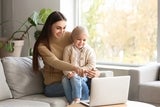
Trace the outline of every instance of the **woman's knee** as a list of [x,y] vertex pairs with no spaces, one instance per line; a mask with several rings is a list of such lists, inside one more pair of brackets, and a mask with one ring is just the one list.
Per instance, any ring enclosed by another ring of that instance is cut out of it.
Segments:
[[64,96],[64,91],[63,87],[61,83],[58,83],[56,84],[45,86],[44,93],[47,97],[57,97]]

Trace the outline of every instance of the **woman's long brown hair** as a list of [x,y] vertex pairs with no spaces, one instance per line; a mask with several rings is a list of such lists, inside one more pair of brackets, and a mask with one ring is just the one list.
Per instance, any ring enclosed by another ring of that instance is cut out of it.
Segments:
[[49,41],[49,37],[51,34],[51,26],[55,23],[62,20],[68,21],[67,20],[64,15],[60,12],[59,11],[55,11],[51,13],[48,17],[43,27],[39,37],[37,39],[34,45],[33,52],[33,64],[32,62],[33,66],[33,70],[34,72],[38,72],[40,67],[39,61],[40,55],[38,51],[38,47],[39,43],[44,43],[49,50],[50,50]]

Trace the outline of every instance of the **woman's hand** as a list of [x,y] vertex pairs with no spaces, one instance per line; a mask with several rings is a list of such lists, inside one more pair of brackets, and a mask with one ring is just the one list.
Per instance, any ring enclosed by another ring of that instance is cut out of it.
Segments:
[[75,67],[74,71],[76,71],[74,72],[78,74],[78,75],[82,73],[83,72],[82,69],[78,68],[80,67]]
[[99,77],[100,76],[100,72],[96,69],[94,69],[87,71],[82,69],[78,67],[76,67],[75,71],[79,76],[84,77],[82,76],[87,76],[89,78]]
[[87,77],[90,78],[99,77],[100,76],[100,72],[98,70],[94,69],[91,70],[87,72]]
[[75,67],[75,73],[82,77],[87,76],[87,72],[89,71],[84,70],[79,67]]
[[73,77],[75,74],[75,72],[70,72],[67,74],[67,78],[69,78],[69,79]]

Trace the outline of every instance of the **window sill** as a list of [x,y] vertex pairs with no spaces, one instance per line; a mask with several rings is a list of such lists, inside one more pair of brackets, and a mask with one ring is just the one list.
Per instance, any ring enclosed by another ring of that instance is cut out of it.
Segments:
[[119,70],[128,70],[137,68],[137,66],[133,67],[129,66],[125,66],[113,65],[109,65],[105,64],[107,65],[97,64],[96,67],[98,69],[109,69],[114,70],[112,69]]

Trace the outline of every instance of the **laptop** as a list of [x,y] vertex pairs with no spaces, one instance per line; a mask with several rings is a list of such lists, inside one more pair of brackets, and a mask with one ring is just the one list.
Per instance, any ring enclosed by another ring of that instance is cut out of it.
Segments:
[[91,88],[90,99],[86,101],[87,100],[84,100],[80,101],[80,103],[90,107],[95,106],[110,105],[115,104],[126,103],[128,99],[128,95],[130,82],[130,76],[115,76],[113,77],[109,77],[97,78],[93,78],[91,84]]

